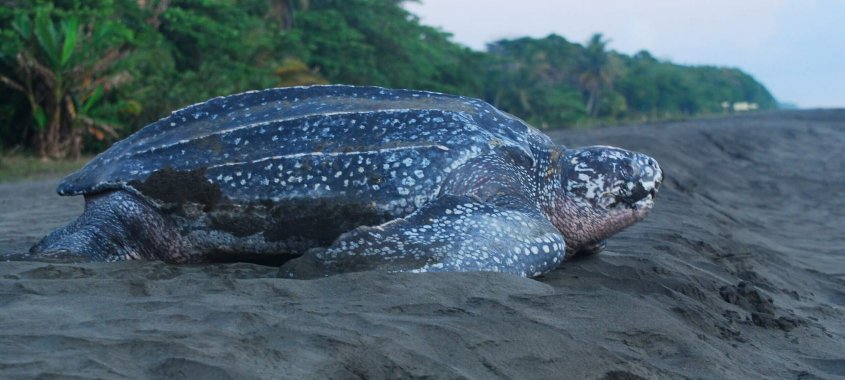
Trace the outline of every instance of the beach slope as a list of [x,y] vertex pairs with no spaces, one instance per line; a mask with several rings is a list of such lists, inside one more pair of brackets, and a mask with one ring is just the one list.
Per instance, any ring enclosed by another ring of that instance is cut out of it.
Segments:
[[[308,281],[278,279],[276,268],[245,264],[175,266],[156,262],[59,264],[19,261],[0,262],[0,378],[191,378],[214,379],[271,378],[453,378],[692,379],[755,378],[814,379],[845,378],[845,110],[820,110],[754,114],[648,125],[553,132],[552,138],[568,146],[607,144],[641,151],[658,159],[667,177],[650,217],[609,240],[606,252],[563,264],[558,270],[534,280],[491,273],[397,274],[359,273]],[[77,217],[83,200],[55,196],[56,179],[0,184],[0,255],[22,253],[47,232]]]

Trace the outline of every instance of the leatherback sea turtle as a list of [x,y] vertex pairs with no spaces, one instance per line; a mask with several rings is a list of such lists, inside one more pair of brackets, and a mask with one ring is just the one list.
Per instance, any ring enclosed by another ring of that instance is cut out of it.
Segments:
[[478,99],[421,91],[349,86],[314,86],[263,90],[217,98],[181,109],[113,145],[59,185],[59,195],[85,195],[85,211],[77,220],[43,238],[30,252],[39,256],[93,260],[158,259],[172,262],[243,261],[283,263],[283,273],[307,277],[347,271],[499,271],[532,277],[549,271],[575,252],[601,250],[604,239],[643,218],[651,207],[663,175],[656,161],[642,154],[605,146],[565,149],[522,121]]

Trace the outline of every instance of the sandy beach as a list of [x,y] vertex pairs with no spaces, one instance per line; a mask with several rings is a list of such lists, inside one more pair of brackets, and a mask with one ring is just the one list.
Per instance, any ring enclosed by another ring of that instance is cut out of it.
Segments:
[[[226,379],[271,378],[346,378],[687,379],[845,379],[845,109],[751,114],[648,125],[551,132],[552,139],[568,146],[613,145],[643,152],[658,159],[667,177],[650,217],[611,239],[604,253],[570,262],[536,280],[491,273],[404,274],[357,273],[312,280],[277,279],[277,268],[248,264],[171,265],[158,262],[56,264],[26,261],[0,261],[0,378],[177,378]],[[82,210],[83,199],[55,195],[59,177],[0,185],[0,255],[11,257],[24,252],[47,232],[76,218]]]

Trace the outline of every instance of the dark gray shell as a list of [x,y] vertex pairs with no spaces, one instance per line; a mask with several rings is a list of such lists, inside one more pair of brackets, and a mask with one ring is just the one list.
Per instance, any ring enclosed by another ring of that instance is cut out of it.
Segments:
[[57,191],[62,195],[92,194],[110,189],[125,189],[154,199],[160,203],[192,201],[209,204],[223,202],[234,204],[272,203],[292,199],[350,199],[371,204],[391,214],[409,212],[435,197],[442,182],[449,172],[470,158],[504,149],[515,151],[530,159],[536,149],[547,149],[551,144],[548,138],[523,122],[477,99],[420,91],[344,86],[314,86],[263,90],[217,98],[179,110],[115,144],[80,170],[65,178]]

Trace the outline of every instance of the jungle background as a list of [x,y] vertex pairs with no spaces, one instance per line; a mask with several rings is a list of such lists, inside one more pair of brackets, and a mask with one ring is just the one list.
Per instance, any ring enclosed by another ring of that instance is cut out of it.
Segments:
[[777,108],[777,102],[763,85],[737,68],[706,66],[683,66],[655,58],[647,50],[629,56],[608,49],[608,39],[597,33],[587,41],[575,42],[559,36],[507,39],[491,42],[484,51],[475,51],[452,41],[449,32],[421,24],[418,18],[403,8],[399,0],[0,0],[0,152],[7,152],[0,164],[21,153],[44,160],[77,158],[82,154],[99,152],[117,140],[179,108],[217,96],[270,87],[335,83],[421,89],[479,97],[541,129],[564,128],[703,116],[740,110]]

